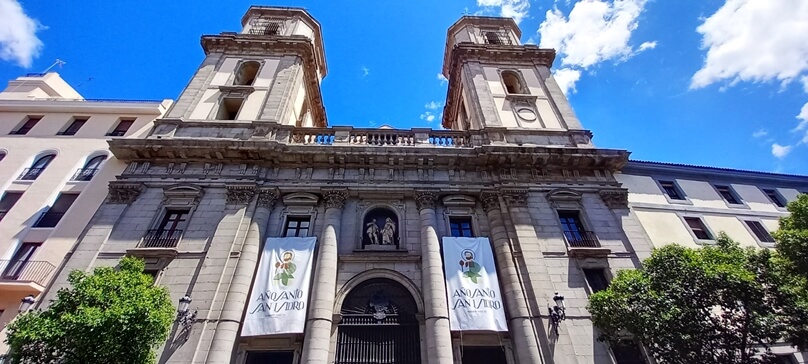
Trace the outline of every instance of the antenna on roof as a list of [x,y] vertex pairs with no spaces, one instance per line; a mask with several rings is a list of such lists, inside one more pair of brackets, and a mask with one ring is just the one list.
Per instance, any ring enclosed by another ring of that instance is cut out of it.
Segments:
[[76,86],[76,88],[78,88],[82,86],[83,84],[91,82],[93,79],[94,81],[94,77],[88,77],[88,79],[84,82],[83,82]]
[[64,64],[66,64],[67,63],[59,59],[56,59],[54,63],[55,64],[53,64],[42,72],[44,74],[51,70],[54,67],[58,65],[60,69],[61,69]]

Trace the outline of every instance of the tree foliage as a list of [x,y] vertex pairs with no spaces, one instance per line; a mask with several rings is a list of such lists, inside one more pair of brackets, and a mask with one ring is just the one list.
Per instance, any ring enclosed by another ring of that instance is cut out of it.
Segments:
[[777,250],[742,248],[722,232],[715,246],[692,249],[676,245],[669,245],[655,250],[640,269],[620,271],[607,289],[591,296],[588,308],[593,316],[593,323],[601,330],[601,340],[616,341],[626,334],[633,334],[660,363],[750,364],[775,362],[769,350],[770,345],[786,342],[804,351],[808,348],[808,238],[808,195],[803,194],[788,206],[790,216],[780,219],[780,229],[773,234],[777,243]]
[[154,347],[166,340],[175,313],[167,288],[154,286],[150,276],[143,274],[144,262],[139,259],[127,257],[122,259],[117,270],[109,267],[96,268],[91,276],[78,270],[71,272],[68,279],[72,287],[59,290],[56,298],[45,311],[35,311],[21,315],[8,326],[8,336],[6,340],[10,347],[11,363],[20,364],[75,364],[98,363],[143,364],[155,362]]

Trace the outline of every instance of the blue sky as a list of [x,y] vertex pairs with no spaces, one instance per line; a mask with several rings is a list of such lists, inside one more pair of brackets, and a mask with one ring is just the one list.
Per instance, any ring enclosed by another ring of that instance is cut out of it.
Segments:
[[[322,23],[329,73],[321,85],[330,125],[417,127],[439,127],[441,107],[446,95],[446,83],[439,78],[447,28],[463,14],[510,15],[519,21],[524,41],[559,50],[554,69],[583,125],[594,132],[597,146],[626,149],[637,159],[803,174],[808,171],[808,0],[563,0],[321,1],[288,0],[282,3],[260,5],[304,6]],[[67,64],[54,68],[86,98],[176,99],[203,58],[199,35],[239,30],[241,17],[253,1],[86,1],[76,2],[0,0],[0,80],[9,80],[28,72],[42,72],[58,58]]]

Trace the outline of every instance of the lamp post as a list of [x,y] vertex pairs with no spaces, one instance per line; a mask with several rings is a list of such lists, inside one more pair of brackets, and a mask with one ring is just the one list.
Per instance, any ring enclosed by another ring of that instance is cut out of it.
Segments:
[[552,328],[557,336],[559,333],[559,326],[561,321],[565,320],[565,310],[564,297],[557,292],[555,292],[553,298],[555,304],[552,308],[548,307],[550,312],[550,316]]
[[197,310],[194,310],[192,314],[190,311],[190,305],[192,301],[191,297],[188,294],[179,299],[176,322],[182,325],[186,329],[190,328],[193,324],[197,315]]
[[35,302],[35,297],[32,295],[28,295],[21,300],[21,303],[19,307],[19,313],[21,313],[28,312],[31,308]]

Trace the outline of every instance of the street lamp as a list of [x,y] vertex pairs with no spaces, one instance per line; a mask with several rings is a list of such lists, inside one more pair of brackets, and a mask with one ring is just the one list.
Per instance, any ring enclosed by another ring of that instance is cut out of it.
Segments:
[[190,309],[190,305],[192,301],[191,297],[189,295],[185,295],[185,296],[179,299],[179,303],[177,313],[177,317],[175,321],[180,324],[186,329],[193,325],[194,322],[197,315],[197,310],[194,310],[191,314]]
[[32,306],[35,302],[35,297],[32,295],[28,295],[21,300],[21,303],[19,307],[19,313],[28,312],[31,308]]
[[565,320],[565,310],[564,297],[557,292],[555,292],[553,298],[555,305],[552,307],[548,307],[550,313],[550,317],[552,328],[557,336],[559,333],[559,326],[561,321]]

